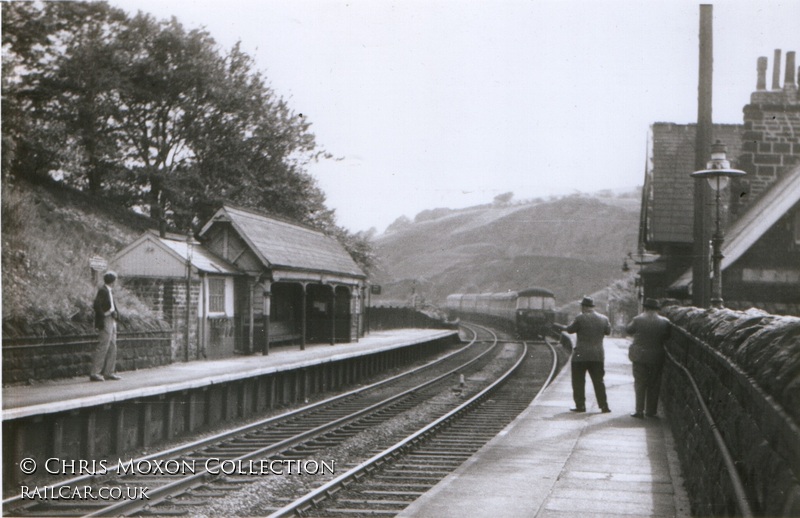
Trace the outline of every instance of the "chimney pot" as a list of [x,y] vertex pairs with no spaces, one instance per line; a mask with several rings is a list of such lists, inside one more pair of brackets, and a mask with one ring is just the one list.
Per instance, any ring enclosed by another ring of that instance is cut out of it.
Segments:
[[759,57],[757,61],[757,90],[760,91],[766,90],[766,73],[768,65],[768,57]]
[[774,54],[773,70],[772,85],[772,89],[775,90],[780,89],[779,78],[780,74],[781,62],[781,49],[775,49]]
[[795,80],[795,51],[789,51],[786,55],[786,65],[784,87],[786,89],[796,89]]

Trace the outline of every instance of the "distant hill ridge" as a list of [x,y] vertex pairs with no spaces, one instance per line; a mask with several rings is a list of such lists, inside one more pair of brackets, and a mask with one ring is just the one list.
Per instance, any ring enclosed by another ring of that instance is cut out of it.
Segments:
[[637,248],[640,199],[636,192],[617,197],[571,196],[556,200],[516,204],[496,204],[457,210],[437,209],[422,212],[413,221],[398,221],[376,240],[376,247],[382,260],[381,270],[376,281],[385,286],[384,293],[375,300],[389,303],[410,301],[412,296],[432,302],[442,302],[450,292],[490,292],[520,289],[531,286],[542,286],[554,290],[560,304],[565,304],[586,294],[600,290],[626,275],[621,269],[625,256]]

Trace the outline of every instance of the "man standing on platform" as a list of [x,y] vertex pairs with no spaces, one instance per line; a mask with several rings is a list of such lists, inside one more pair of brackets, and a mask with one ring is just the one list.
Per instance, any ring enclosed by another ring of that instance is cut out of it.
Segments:
[[95,315],[95,328],[99,330],[98,343],[94,353],[90,377],[90,381],[100,382],[106,380],[121,380],[119,376],[115,374],[117,348],[116,344],[118,311],[114,302],[112,287],[118,277],[114,271],[108,271],[103,277],[104,285],[100,287],[94,300],[93,307]]
[[668,319],[658,314],[660,307],[659,303],[655,299],[647,298],[643,304],[644,312],[633,319],[626,327],[626,332],[633,337],[633,342],[629,349],[629,358],[633,365],[633,369],[635,397],[635,412],[630,416],[641,419],[645,415],[656,418],[661,378],[665,354],[664,345],[671,334],[671,326]]
[[601,413],[610,413],[607,401],[606,389],[604,383],[604,354],[603,341],[605,336],[611,334],[611,326],[608,318],[594,310],[595,303],[591,297],[585,296],[581,303],[581,314],[577,316],[569,326],[558,326],[562,331],[578,336],[572,353],[571,366],[573,397],[576,407],[569,410],[573,412],[585,412],[585,377],[588,370]]

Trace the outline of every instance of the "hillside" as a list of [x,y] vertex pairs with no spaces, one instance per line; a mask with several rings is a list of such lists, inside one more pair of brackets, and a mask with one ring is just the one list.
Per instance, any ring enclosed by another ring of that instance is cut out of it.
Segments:
[[[21,180],[4,179],[2,187],[2,280],[3,336],[92,333],[92,303],[96,288],[92,281],[89,259],[96,255],[109,259],[120,249],[134,240],[145,230],[152,227],[150,219],[132,212],[117,204],[44,181],[34,184]],[[122,328],[127,324],[148,327],[158,326],[149,310],[137,299],[125,292],[123,283],[116,296],[125,310]]]
[[[440,302],[452,292],[491,292],[533,286],[553,288],[560,306],[602,289],[624,276],[620,267],[627,252],[635,250],[638,225],[638,200],[627,198],[599,198],[571,197],[548,202],[485,206],[459,210],[438,209],[421,213],[416,219],[379,236],[374,244],[382,265],[373,282],[384,285],[384,294],[372,299],[378,303],[409,303],[413,294],[427,301]],[[151,219],[131,212],[117,204],[53,184],[5,180],[2,187],[2,236],[3,336],[55,334],[77,334],[91,331],[91,304],[95,291],[88,264],[91,257],[98,255],[108,259],[153,225]],[[148,309],[132,295],[125,292],[122,278],[118,298],[126,310],[126,320],[120,324],[138,328],[159,326]]]
[[554,290],[559,304],[564,304],[604,288],[616,280],[624,277],[621,267],[627,253],[636,250],[639,220],[639,198],[568,197],[555,201],[499,206],[484,206],[460,210],[439,209],[422,213],[413,223],[392,227],[376,240],[376,247],[382,260],[382,269],[376,281],[385,288],[377,302],[398,303],[411,301],[412,292],[430,302],[441,302],[451,292],[491,292],[541,286]]

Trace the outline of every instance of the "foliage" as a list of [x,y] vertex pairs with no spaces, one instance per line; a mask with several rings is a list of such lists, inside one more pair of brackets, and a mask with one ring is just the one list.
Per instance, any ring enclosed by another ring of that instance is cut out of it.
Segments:
[[354,233],[340,227],[333,228],[333,235],[344,247],[355,261],[362,269],[369,278],[373,275],[378,265],[378,259],[373,244],[374,231],[362,231]]
[[[177,20],[159,21],[141,12],[132,18],[104,3],[54,2],[40,6],[20,2],[4,5],[4,58],[10,78],[4,83],[4,96],[28,114],[39,133],[12,120],[15,140],[33,147],[44,147],[45,135],[62,137],[48,141],[63,144],[41,170],[77,187],[119,194],[127,206],[142,205],[157,219],[165,215],[173,222],[176,214],[193,210],[192,204],[218,200],[227,193],[249,205],[275,199],[275,190],[292,199],[287,187],[301,194],[289,202],[269,207],[272,212],[312,220],[324,198],[298,166],[314,157],[315,142],[302,116],[295,116],[284,101],[276,97],[253,67],[252,60],[237,47],[222,56],[210,35],[202,30],[186,31]],[[14,160],[10,171],[24,176],[33,169]],[[311,191],[310,208],[304,205],[305,192]],[[41,36],[31,42],[31,33]]]
[[514,196],[514,192],[508,192],[495,196],[492,203],[499,205],[505,205],[509,203]]
[[[103,2],[3,2],[2,8],[2,205],[3,327],[8,334],[68,332],[91,327],[91,301],[95,293],[86,262],[92,255],[110,256],[155,224],[184,233],[202,223],[225,201],[309,224],[339,238],[366,271],[374,261],[369,235],[351,234],[336,225],[334,211],[326,207],[324,194],[304,168],[312,161],[330,157],[318,148],[309,122],[272,91],[247,54],[237,45],[224,52],[205,30],[187,30],[175,19],[157,20],[147,14],[130,15]],[[147,309],[121,286],[119,297],[130,321],[153,320]],[[153,219],[136,216],[135,212],[149,214]]]
[[309,162],[331,156],[318,148],[305,116],[293,112],[286,101],[275,94],[239,44],[224,53],[205,29],[186,30],[175,18],[161,21],[141,12],[132,17],[104,2],[3,3],[3,175],[50,177],[76,188],[109,198],[129,208],[145,211],[165,229],[168,225],[182,233],[202,222],[225,201],[276,214],[343,236],[358,259],[366,259],[370,252],[336,225],[334,212],[326,207],[324,194],[304,168]]
[[[132,213],[112,203],[97,199],[84,193],[46,182],[35,184],[18,180],[4,181],[2,192],[2,284],[3,332],[5,336],[52,334],[79,334],[93,331],[93,313],[91,305],[96,289],[88,264],[89,258],[98,255],[108,259],[152,224],[149,219]],[[130,321],[155,323],[155,317],[137,298],[126,291],[123,284],[114,294],[124,311],[123,327]]]

